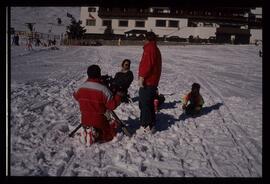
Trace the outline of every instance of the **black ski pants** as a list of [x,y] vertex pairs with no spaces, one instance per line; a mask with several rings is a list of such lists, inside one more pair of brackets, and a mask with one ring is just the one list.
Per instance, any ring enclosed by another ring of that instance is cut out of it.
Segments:
[[145,127],[150,126],[151,129],[155,124],[156,120],[156,116],[154,106],[154,100],[156,93],[157,87],[151,86],[146,86],[144,87],[139,89],[139,100],[140,116],[140,120],[141,126]]

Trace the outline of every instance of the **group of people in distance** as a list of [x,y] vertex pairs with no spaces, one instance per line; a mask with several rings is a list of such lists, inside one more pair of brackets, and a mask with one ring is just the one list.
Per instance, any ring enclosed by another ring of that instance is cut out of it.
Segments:
[[[81,123],[83,127],[79,133],[81,142],[86,145],[90,145],[96,142],[106,142],[112,140],[117,133],[118,123],[110,116],[110,112],[117,108],[121,102],[129,102],[129,97],[128,90],[134,78],[132,71],[130,69],[131,61],[128,59],[124,59],[121,65],[121,71],[116,73],[113,79],[110,80],[110,85],[104,83],[104,79],[101,75],[101,68],[97,65],[92,65],[88,67],[87,72],[88,78],[73,94],[74,97],[79,103],[81,115]],[[152,32],[147,32],[145,36],[145,40],[142,57],[139,65],[138,74],[139,98],[140,120],[140,124],[144,132],[148,132],[155,133],[157,104],[164,102],[165,98],[158,98],[158,86],[162,69],[162,61],[161,54],[156,42],[156,35]],[[193,83],[191,92],[184,97],[182,108],[188,114],[195,114],[200,112],[204,102],[202,97],[199,92],[201,86],[197,83]],[[159,99],[159,103],[155,103],[157,99]]]

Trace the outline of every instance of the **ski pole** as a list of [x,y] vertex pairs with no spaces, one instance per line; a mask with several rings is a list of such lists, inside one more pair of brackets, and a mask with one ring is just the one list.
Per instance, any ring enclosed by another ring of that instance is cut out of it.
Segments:
[[78,129],[82,127],[82,126],[81,122],[69,135],[69,137],[74,137],[74,135],[78,130]]
[[131,137],[132,136],[131,133],[130,133],[125,125],[119,118],[112,109],[111,111],[110,111],[113,116],[114,117],[116,121],[118,121],[121,127],[121,128],[127,136]]

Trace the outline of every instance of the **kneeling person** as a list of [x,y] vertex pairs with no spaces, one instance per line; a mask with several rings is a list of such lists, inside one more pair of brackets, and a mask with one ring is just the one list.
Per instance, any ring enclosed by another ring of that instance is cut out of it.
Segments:
[[77,91],[73,93],[74,98],[79,102],[81,115],[81,122],[84,129],[83,133],[82,138],[87,145],[91,145],[92,143],[97,141],[102,142],[106,142],[112,140],[116,133],[116,122],[112,123],[109,121],[105,115],[107,110],[113,110],[121,103],[121,99],[123,95],[123,92],[118,92],[113,96],[111,91],[104,85],[102,84],[101,79],[101,71],[98,65],[92,65],[87,68],[88,79],[79,87]]

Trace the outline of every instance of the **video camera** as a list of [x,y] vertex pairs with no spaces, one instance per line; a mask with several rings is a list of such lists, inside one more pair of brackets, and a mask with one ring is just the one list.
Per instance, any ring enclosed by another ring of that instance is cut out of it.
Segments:
[[107,75],[102,75],[101,78],[102,83],[112,91],[114,95],[117,91],[123,91],[123,88],[115,83],[113,77],[106,74]]

